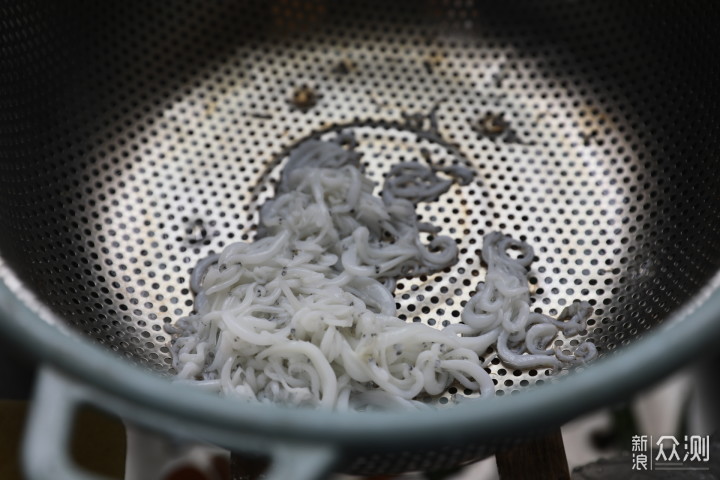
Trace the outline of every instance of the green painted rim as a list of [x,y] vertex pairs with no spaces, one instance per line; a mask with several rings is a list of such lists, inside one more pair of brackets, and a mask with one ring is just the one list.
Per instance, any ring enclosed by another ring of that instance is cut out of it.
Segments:
[[[679,320],[668,319],[665,325],[632,344],[592,365],[581,373],[569,375],[552,383],[528,389],[521,394],[462,403],[456,406],[429,412],[392,412],[344,413],[315,410],[300,410],[269,405],[247,404],[221,398],[188,386],[178,385],[124,361],[117,356],[78,337],[64,334],[34,313],[2,283],[0,283],[0,331],[25,349],[42,363],[51,366],[106,393],[139,406],[136,418],[126,418],[141,424],[153,424],[147,412],[153,410],[177,419],[178,423],[201,424],[206,431],[217,432],[217,443],[227,443],[228,434],[239,432],[282,441],[304,441],[331,444],[337,447],[397,445],[399,441],[408,444],[433,444],[459,442],[470,438],[482,441],[489,441],[525,434],[561,424],[585,412],[625,399],[706,352],[720,340],[720,291],[716,290],[690,314]],[[213,434],[204,438],[213,442]]]

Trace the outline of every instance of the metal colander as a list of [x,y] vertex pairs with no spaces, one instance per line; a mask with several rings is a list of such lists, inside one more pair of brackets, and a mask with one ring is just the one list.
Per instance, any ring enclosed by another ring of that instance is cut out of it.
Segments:
[[[471,185],[454,187],[436,202],[419,205],[417,214],[460,242],[458,264],[437,274],[399,281],[395,294],[402,318],[438,327],[455,321],[486,272],[479,255],[484,233],[498,230],[532,244],[537,257],[531,272],[532,310],[553,316],[574,300],[588,300],[595,309],[585,334],[556,342],[569,347],[590,338],[604,357],[634,342],[676,312],[684,319],[692,302],[712,289],[720,261],[720,224],[716,66],[718,6],[711,2],[490,2],[429,0],[422,2],[336,2],[279,0],[250,2],[4,2],[0,7],[0,159],[0,209],[3,276],[18,296],[48,321],[154,371],[173,373],[165,326],[193,311],[188,275],[197,261],[234,241],[254,239],[259,206],[272,196],[288,150],[305,140],[351,129],[356,134],[367,172],[377,183],[395,162],[420,159],[469,166],[477,173]],[[444,461],[415,454],[372,460],[347,468],[363,473],[455,464],[491,450],[474,446],[460,455],[454,446]],[[545,370],[512,370],[493,358],[489,366],[500,397],[549,380]],[[437,402],[451,404],[466,393],[451,388]]]

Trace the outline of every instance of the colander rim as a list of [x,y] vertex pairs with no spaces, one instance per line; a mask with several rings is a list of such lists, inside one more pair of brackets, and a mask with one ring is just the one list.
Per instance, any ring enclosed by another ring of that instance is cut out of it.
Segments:
[[[530,388],[520,394],[462,403],[452,407],[420,412],[376,412],[348,413],[286,408],[280,406],[243,403],[219,397],[190,386],[175,384],[131,364],[95,345],[64,333],[44,320],[13,293],[4,281],[0,281],[0,332],[37,358],[41,365],[48,365],[101,391],[143,407],[128,420],[162,429],[167,426],[157,425],[148,411],[162,413],[158,418],[176,417],[180,422],[201,424],[216,432],[218,443],[227,443],[228,431],[290,441],[311,441],[331,444],[335,446],[372,443],[376,446],[401,442],[433,442],[466,439],[498,439],[556,426],[589,411],[624,399],[706,352],[720,336],[720,290],[716,289],[691,312],[681,316],[680,312],[655,331],[588,367],[579,374],[571,374],[554,382]],[[204,440],[213,441],[213,435],[206,432]]]

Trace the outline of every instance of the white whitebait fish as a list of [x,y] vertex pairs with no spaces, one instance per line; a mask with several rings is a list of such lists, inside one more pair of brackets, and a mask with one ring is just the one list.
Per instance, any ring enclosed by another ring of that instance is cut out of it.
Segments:
[[[467,184],[473,172],[459,166],[431,169],[413,161],[393,166],[380,197],[373,195],[374,184],[362,173],[354,137],[345,134],[334,141],[308,140],[290,154],[274,198],[261,207],[258,239],[252,243],[235,243],[199,262],[191,277],[191,288],[196,294],[196,314],[178,321],[171,333],[174,365],[180,379],[197,383],[205,389],[248,400],[339,409],[391,408],[426,408],[417,397],[441,394],[455,382],[486,397],[494,393],[493,382],[479,359],[493,345],[502,361],[515,368],[540,367],[558,368],[590,360],[597,352],[591,343],[581,343],[572,353],[549,348],[559,331],[571,336],[581,333],[592,310],[586,302],[572,304],[555,319],[530,311],[527,270],[534,256],[531,246],[496,232],[485,235],[482,256],[488,266],[488,276],[462,312],[462,323],[438,329],[419,323],[407,323],[398,318],[392,291],[397,277],[432,273],[457,262],[457,247],[453,238],[437,236],[427,245],[420,240],[419,231],[434,231],[433,225],[419,224],[414,210],[417,202],[435,200],[451,187],[453,177]],[[518,259],[508,255],[510,248],[521,250]],[[452,178],[439,178],[438,171]]]

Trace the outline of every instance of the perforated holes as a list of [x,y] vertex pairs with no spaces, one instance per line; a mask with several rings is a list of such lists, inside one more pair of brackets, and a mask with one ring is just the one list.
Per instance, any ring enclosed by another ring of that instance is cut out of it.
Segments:
[[[691,90],[679,90],[668,75],[639,76],[635,83],[608,77],[596,58],[614,58],[639,71],[647,59],[626,46],[627,35],[612,22],[597,23],[607,7],[584,5],[581,18],[591,18],[603,34],[592,38],[586,24],[568,44],[596,41],[596,48],[611,49],[616,54],[579,56],[561,41],[539,41],[530,28],[506,29],[467,6],[449,6],[447,18],[419,23],[394,4],[383,15],[345,2],[340,14],[327,4],[304,3],[270,19],[284,35],[259,34],[258,12],[243,11],[245,2],[222,4],[144,5],[128,15],[99,10],[93,23],[83,26],[97,42],[85,42],[90,68],[75,77],[98,110],[78,111],[52,104],[62,119],[55,130],[18,141],[16,129],[4,135],[21,155],[9,155],[8,160],[43,157],[42,168],[14,163],[6,168],[9,229],[17,250],[34,263],[23,264],[48,304],[93,339],[160,370],[167,370],[171,358],[159,328],[191,312],[193,300],[186,283],[196,261],[234,241],[253,239],[257,207],[274,192],[268,179],[279,174],[275,160],[286,147],[329,126],[367,120],[401,123],[404,114],[436,112],[439,132],[479,173],[471,185],[450,190],[439,202],[419,206],[418,213],[458,240],[460,259],[448,272],[399,282],[397,295],[402,317],[437,327],[459,321],[461,309],[486,273],[479,257],[482,235],[497,229],[531,243],[537,258],[531,269],[532,310],[554,315],[575,299],[589,299],[595,310],[588,334],[604,352],[651,328],[698,289],[717,260],[712,248],[718,238],[708,219],[717,219],[717,206],[684,194],[703,190],[706,199],[717,198],[717,182],[697,149],[682,155],[676,146],[713,138],[711,113],[700,112],[656,130],[647,119],[668,114],[657,105],[681,105],[691,99]],[[359,128],[367,168],[377,182],[394,162],[412,158],[421,143],[436,161],[453,161],[444,145],[422,141],[406,130]],[[489,112],[502,113],[508,128],[494,139],[472,127]],[[310,85],[318,94],[317,104],[306,111],[292,108],[287,99],[301,85]],[[546,374],[530,371],[498,383],[499,391],[515,391]],[[543,5],[544,15],[557,14],[567,26],[574,17],[556,5]],[[19,110],[3,114],[11,126],[25,114]],[[488,369],[498,379],[499,362],[490,361]],[[49,188],[37,189],[37,172]],[[695,233],[689,250],[687,231]]]

